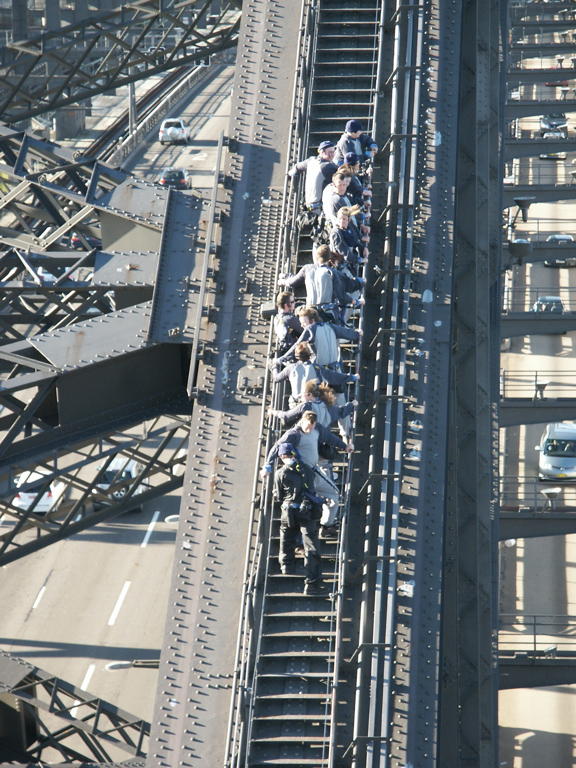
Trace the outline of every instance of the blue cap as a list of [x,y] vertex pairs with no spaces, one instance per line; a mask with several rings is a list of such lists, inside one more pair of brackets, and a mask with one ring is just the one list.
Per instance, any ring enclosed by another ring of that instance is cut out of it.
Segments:
[[358,120],[354,119],[350,120],[346,123],[345,130],[346,132],[351,133],[364,130],[362,123]]
[[294,446],[288,442],[284,442],[279,444],[278,451],[278,456],[292,456],[296,455],[296,452]]
[[335,146],[334,142],[333,142],[329,140],[325,140],[321,142],[320,143],[318,147],[318,151],[321,151],[327,148]]
[[344,159],[345,163],[349,165],[354,165],[358,163],[359,161],[358,155],[354,152],[349,152],[345,154]]

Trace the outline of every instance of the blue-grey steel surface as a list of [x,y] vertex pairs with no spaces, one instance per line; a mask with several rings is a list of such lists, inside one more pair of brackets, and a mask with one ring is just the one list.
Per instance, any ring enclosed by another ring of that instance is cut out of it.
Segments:
[[289,129],[290,103],[285,94],[292,92],[299,13],[279,0],[250,0],[243,5],[242,34],[234,89],[230,137],[234,144],[225,168],[226,182],[234,191],[213,270],[221,292],[206,295],[212,306],[206,326],[204,362],[199,363],[192,417],[192,438],[182,500],[150,750],[146,763],[152,768],[163,766],[221,765],[224,761],[227,714],[229,707],[246,540],[252,526],[253,484],[260,443],[261,394],[236,391],[237,373],[247,363],[265,371],[270,322],[260,319],[260,305],[274,293],[274,277],[269,265],[278,245],[281,206],[279,195],[285,181],[284,152]]

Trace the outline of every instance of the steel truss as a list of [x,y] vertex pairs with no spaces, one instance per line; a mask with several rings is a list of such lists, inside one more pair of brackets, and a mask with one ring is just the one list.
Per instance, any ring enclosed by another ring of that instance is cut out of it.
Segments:
[[[140,509],[141,505],[182,486],[190,431],[189,418],[169,418],[161,416],[130,431],[116,432],[85,444],[74,446],[74,452],[57,452],[32,465],[12,466],[2,474],[0,482],[0,565],[6,564],[120,514]],[[34,471],[33,479],[19,486],[17,491],[36,495],[28,506],[22,507],[15,496],[15,479],[25,471]],[[135,468],[136,474],[130,477],[119,469],[109,469],[113,461]],[[41,499],[51,493],[55,500],[53,508],[46,512],[41,510]]]
[[[2,182],[0,245],[0,458],[0,507],[6,529],[0,539],[0,558],[7,562],[131,508],[138,493],[138,505],[179,486],[189,431],[189,370],[198,345],[194,344],[204,260],[206,219],[200,199],[160,188],[90,158],[80,158],[56,145],[7,128],[0,128]],[[114,484],[105,492],[98,488],[99,475],[118,453],[139,464],[140,472],[132,484]],[[66,482],[66,499],[45,516],[37,511],[42,498],[56,477]],[[15,478],[27,470],[42,474],[23,490],[37,495],[25,510],[15,505]],[[71,232],[78,233],[85,250],[70,251]],[[143,428],[144,440],[135,431],[135,427],[152,418],[157,420]]]
[[[66,761],[92,761],[100,764],[123,760],[129,755],[136,759],[145,758],[150,731],[150,725],[115,706],[29,664],[0,651],[0,694],[2,698],[3,719],[11,724],[6,740],[12,748],[14,755],[28,760],[45,761],[47,752],[52,765],[54,755]],[[130,765],[144,764],[133,760]]]
[[227,2],[219,14],[212,15],[212,0],[188,0],[168,7],[160,0],[138,0],[115,11],[92,14],[85,22],[69,25],[55,32],[47,32],[35,39],[13,42],[10,47],[15,51],[14,61],[0,73],[0,117],[8,124],[21,121],[67,105],[74,104],[103,92],[176,67],[197,62],[212,54],[234,46],[238,37],[240,0]]

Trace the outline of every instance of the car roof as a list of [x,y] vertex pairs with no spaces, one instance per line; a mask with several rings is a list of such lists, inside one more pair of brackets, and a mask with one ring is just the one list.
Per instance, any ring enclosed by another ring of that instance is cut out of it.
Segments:
[[576,422],[558,422],[547,425],[545,435],[547,439],[552,439],[556,438],[561,439],[576,439]]
[[557,234],[552,234],[547,237],[547,241],[558,239],[573,241],[574,239],[573,235],[564,233],[555,233]]
[[561,296],[543,295],[542,296],[538,296],[537,301],[556,301],[561,302]]

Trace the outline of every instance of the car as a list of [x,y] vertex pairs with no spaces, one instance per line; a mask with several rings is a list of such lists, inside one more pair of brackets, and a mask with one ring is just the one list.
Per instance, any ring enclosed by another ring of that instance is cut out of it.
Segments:
[[34,471],[25,471],[16,476],[14,483],[18,491],[11,502],[14,506],[22,510],[30,510],[39,515],[44,515],[56,508],[62,499],[66,488],[66,483],[61,480],[53,480],[49,483],[48,487],[36,501],[39,492],[46,483],[45,477],[49,474],[47,470],[40,468]]
[[[120,487],[114,488],[110,494],[113,499],[120,501],[126,496],[128,490],[128,486],[142,471],[143,465],[127,456],[123,454],[116,454],[109,463],[100,470],[96,483],[96,487],[101,491],[106,492],[113,486],[123,483]],[[139,484],[135,490],[134,495],[142,493],[147,487],[143,484]],[[141,506],[137,504],[128,511],[133,512],[141,512]]]
[[102,244],[100,239],[90,234],[82,232],[72,232],[70,238],[70,246],[75,249],[82,249],[87,247],[91,250],[92,249],[101,250]]
[[182,119],[176,118],[164,119],[159,130],[159,140],[160,144],[187,143],[188,137],[188,131]]
[[173,168],[166,168],[163,172],[159,179],[159,182],[162,186],[177,189],[188,189],[188,181],[185,173],[183,169]]
[[559,79],[561,80],[545,82],[544,85],[548,87],[568,87],[569,85],[569,81],[565,79]]
[[556,153],[545,153],[539,154],[539,159],[546,160],[550,160],[557,161],[566,160],[567,156],[566,152],[560,152]]
[[558,422],[547,425],[539,443],[535,448],[539,453],[538,468],[538,480],[563,480],[567,481],[576,480],[576,422]]
[[[574,235],[567,233],[555,233],[550,235],[546,239],[546,243],[562,249],[563,247],[567,247],[574,243]],[[576,255],[561,255],[563,256],[558,255],[552,259],[548,259],[543,262],[544,266],[549,267],[571,267],[576,266]]]
[[566,131],[559,129],[551,129],[542,132],[541,137],[542,139],[551,140],[557,140],[562,141],[567,139],[567,135]]
[[559,296],[544,295],[538,297],[532,306],[531,312],[548,312],[560,314],[564,312],[564,304]]
[[541,132],[563,128],[567,130],[567,121],[566,114],[562,112],[550,113],[547,115],[541,115],[539,119],[540,130]]

